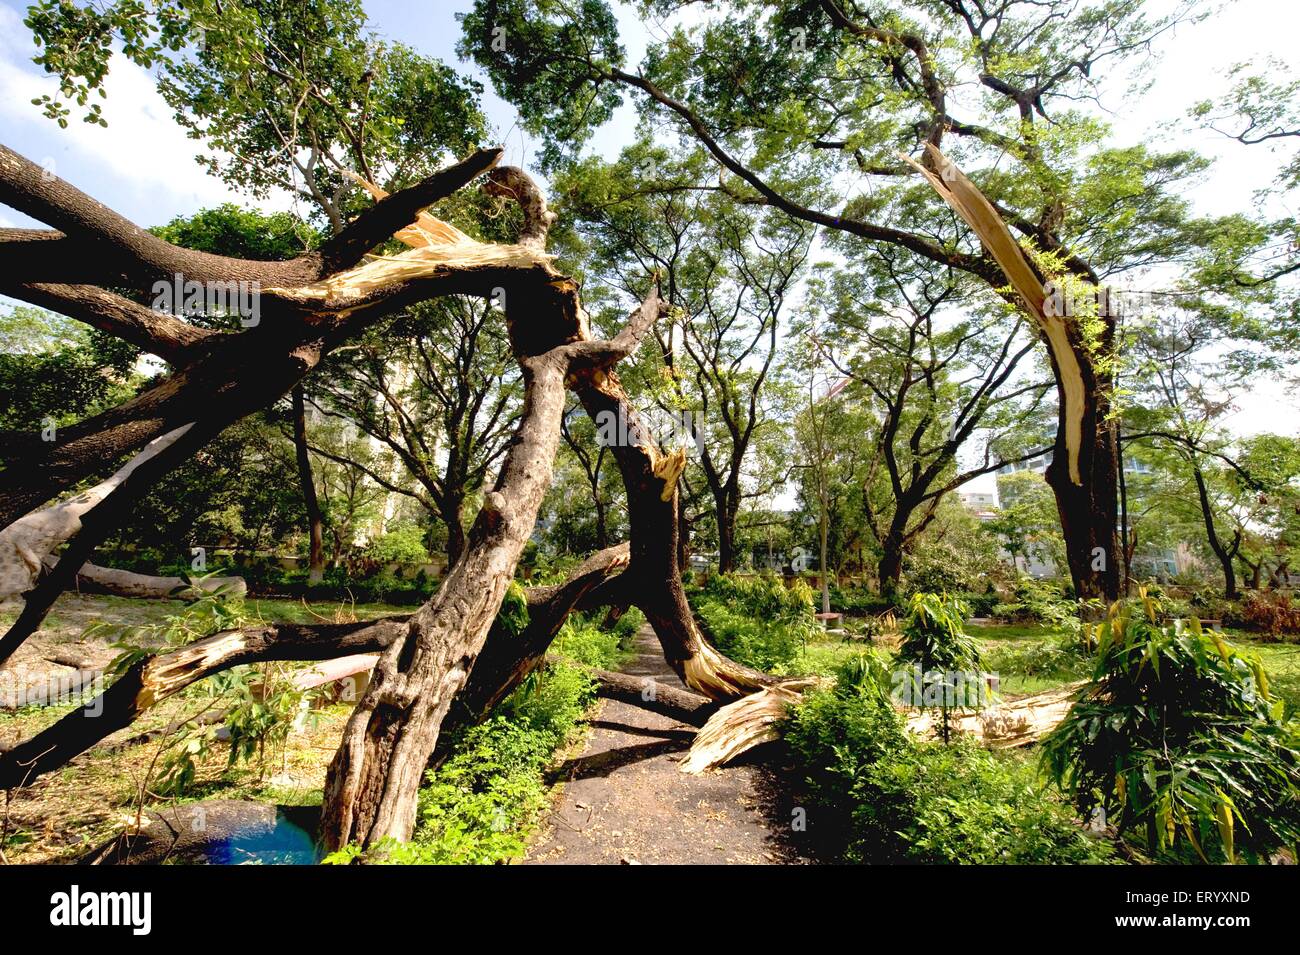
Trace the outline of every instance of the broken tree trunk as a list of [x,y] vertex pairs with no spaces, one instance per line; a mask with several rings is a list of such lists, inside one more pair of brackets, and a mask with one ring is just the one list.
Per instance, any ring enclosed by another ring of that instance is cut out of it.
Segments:
[[1114,382],[1109,360],[1114,348],[1115,320],[1099,303],[1100,333],[1090,340],[1079,321],[1069,320],[1070,308],[1056,296],[1049,296],[1044,283],[994,207],[977,187],[933,145],[926,145],[926,166],[904,156],[905,160],[924,175],[939,195],[969,224],[1008,279],[1047,347],[1059,395],[1058,427],[1052,459],[1045,476],[1054,493],[1061,521],[1070,571],[1078,598],[1118,599],[1120,587],[1118,484],[1120,458],[1116,426],[1110,413]]
[[222,632],[173,651],[136,662],[103,693],[74,710],[43,731],[0,754],[0,790],[28,784],[34,778],[59,767],[113,733],[130,725],[138,716],[157,703],[201,679],[239,665],[256,662],[327,660],[359,653],[380,652],[406,630],[406,617],[351,624],[281,625]]
[[[350,718],[327,778],[320,837],[329,850],[353,843],[371,850],[386,839],[407,840],[414,829],[417,791],[453,699],[464,685],[490,631],[549,484],[559,440],[568,377],[579,368],[596,369],[613,363],[633,350],[661,311],[658,296],[653,292],[623,332],[611,342],[592,342],[573,281],[555,272],[545,284],[516,282],[503,288],[510,344],[523,373],[524,397],[521,420],[496,480],[471,528],[465,550],[432,599],[412,617],[406,633],[383,653],[369,688]],[[518,169],[498,169],[491,180],[495,191],[516,198],[526,217],[516,253],[544,263],[545,234],[553,218],[531,180]],[[479,243],[424,214],[414,228],[398,235],[418,254],[428,250],[435,261],[450,255],[469,262],[498,258],[502,250]]]
[[731,700],[780,681],[729,659],[714,648],[699,630],[685,596],[678,559],[680,526],[677,481],[686,462],[684,449],[665,453],[631,404],[614,370],[588,369],[572,375],[571,384],[598,430],[611,422],[627,422],[613,431],[628,437],[612,448],[626,489],[631,541],[631,562],[627,577],[636,581],[627,598],[644,612],[662,645],[666,659],[688,687],[715,701]]
[[207,593],[233,597],[244,596],[247,590],[246,583],[242,577],[207,577],[191,581],[179,577],[147,575],[86,563],[77,571],[77,582],[80,589],[128,597],[160,599],[187,599]]
[[34,586],[52,555],[81,529],[83,516],[117,489],[137,468],[175,443],[189,429],[179,428],[153,441],[110,477],[66,501],[26,515],[0,531],[0,600],[20,598]]
[[542,662],[548,649],[570,613],[582,606],[592,593],[626,569],[628,562],[628,546],[623,544],[597,552],[582,563],[564,583],[549,587],[530,588],[527,592],[528,622],[521,633],[512,633],[499,623],[493,626],[463,688],[456,696],[445,719],[440,737],[460,728],[480,722]]

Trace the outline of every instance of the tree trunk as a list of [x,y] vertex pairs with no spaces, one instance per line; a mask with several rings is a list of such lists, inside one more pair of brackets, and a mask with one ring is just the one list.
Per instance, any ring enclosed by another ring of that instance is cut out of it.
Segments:
[[896,598],[901,577],[902,557],[902,543],[890,534],[882,544],[882,553],[877,565],[880,593],[882,597],[891,600]]
[[676,545],[677,553],[676,557],[679,576],[689,570],[690,550],[690,541],[691,523],[682,509],[679,502],[675,519],[677,523]]
[[487,495],[470,532],[468,546],[431,600],[411,618],[408,632],[383,653],[370,686],[349,721],[327,777],[320,837],[331,850],[354,842],[369,850],[388,837],[406,842],[413,832],[418,789],[452,699],[464,684],[493,623],[550,481],[564,407],[567,360],[558,350],[534,358],[521,358],[525,389],[523,416],[495,487]]
[[627,441],[616,444],[613,449],[626,492],[630,531],[631,563],[626,576],[636,584],[627,591],[628,598],[643,611],[659,639],[667,661],[688,687],[714,700],[732,699],[775,683],[774,678],[728,659],[707,642],[695,621],[682,587],[683,529],[686,523],[681,513],[678,480],[686,462],[684,450],[665,454],[628,399],[615,371],[601,373],[578,373],[569,380],[591,420],[627,421]]
[[1077,598],[1114,601],[1120,594],[1117,493],[1117,457],[1112,429],[1104,422],[1106,404],[1094,393],[1085,406],[1085,417],[1093,420],[1095,428],[1084,430],[1092,439],[1084,441],[1079,460],[1080,481],[1072,480],[1069,470],[1064,428],[1058,432],[1053,462],[1047,469],[1046,478],[1054,493],[1061,522],[1068,566]]
[[302,385],[298,383],[291,391],[295,453],[298,473],[308,524],[310,542],[308,579],[310,583],[319,583],[323,578],[325,563],[323,541],[323,522],[308,450],[306,427],[305,400]]
[[446,553],[449,571],[460,560],[467,546],[466,533],[462,522],[463,498],[455,493],[442,496],[440,514],[447,529]]
[[1224,545],[1217,532],[1212,507],[1203,473],[1194,460],[1191,465],[1209,546],[1221,565],[1224,581],[1224,594],[1226,599],[1237,599],[1240,595],[1237,584],[1233,560],[1235,548],[1230,549]]
[[963,173],[933,146],[926,146],[926,166],[912,162],[947,203],[973,228],[1036,324],[1047,348],[1059,396],[1058,427],[1052,461],[1045,476],[1055,495],[1065,541],[1067,560],[1077,597],[1116,600],[1119,594],[1118,501],[1119,452],[1116,427],[1108,420],[1114,377],[1101,364],[1114,354],[1115,316],[1105,316],[1102,331],[1094,340],[1086,338],[1084,330],[1048,294],[1039,272],[1032,266],[996,209]]
[[715,506],[719,546],[718,569],[720,574],[731,574],[736,568],[735,541],[735,530],[736,512],[726,492],[717,499]]
[[819,568],[821,595],[821,612],[828,615],[831,611],[831,605],[829,591],[828,562],[829,506],[823,486],[821,501],[821,514],[819,526]]
[[603,550],[609,547],[606,506],[597,493],[593,498],[594,502],[596,522],[596,546],[598,550]]
[[1123,458],[1123,445],[1117,428],[1116,439],[1120,457],[1117,474],[1119,495],[1121,556],[1123,561],[1121,583],[1123,593],[1126,597],[1130,594],[1132,575],[1132,563],[1136,548],[1136,536],[1131,529],[1128,511],[1128,497]]

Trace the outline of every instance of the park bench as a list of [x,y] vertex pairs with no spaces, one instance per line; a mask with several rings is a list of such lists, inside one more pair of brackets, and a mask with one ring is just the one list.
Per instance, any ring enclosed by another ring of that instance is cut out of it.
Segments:
[[815,613],[815,619],[821,621],[824,629],[828,633],[843,635],[845,632],[843,628],[843,614],[837,612]]

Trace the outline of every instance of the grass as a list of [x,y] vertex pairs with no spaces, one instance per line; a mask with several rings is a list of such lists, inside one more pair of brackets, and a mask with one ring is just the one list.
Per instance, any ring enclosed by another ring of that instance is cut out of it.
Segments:
[[[228,767],[225,745],[217,747],[201,761],[196,781],[181,799],[158,799],[147,788],[174,736],[111,751],[96,747],[64,767],[12,793],[0,809],[0,854],[10,862],[70,862],[133,822],[144,790],[145,808],[204,798],[252,799],[286,805],[312,805],[321,801],[325,773],[352,707],[335,705],[311,711],[302,730],[291,734],[286,746],[259,766]],[[51,668],[42,658],[53,649],[80,646],[106,660],[115,653],[105,646],[116,634],[103,633],[82,638],[87,627],[103,621],[133,630],[159,625],[182,605],[175,601],[64,594],[41,629],[19,651],[13,672],[22,680],[29,673],[38,680]],[[321,603],[310,606],[291,600],[250,600],[246,607],[253,618],[299,622],[365,619],[410,609],[378,604]],[[192,717],[207,705],[223,707],[226,701],[204,700],[198,693],[170,698],[144,713],[131,727],[108,738],[105,743],[166,727],[174,721]],[[83,704],[68,704],[0,711],[0,740],[12,743],[36,734]],[[0,629],[16,618],[16,610],[0,613]]]
[[[1046,644],[1055,644],[1058,635],[1051,628],[1038,624],[971,625],[970,631],[981,643],[991,670],[999,670],[996,664],[1012,659],[1030,663],[1035,672],[1020,672],[1016,669],[1000,671],[1000,689],[1003,696],[1014,697],[1043,692],[1087,677],[1087,666],[1074,665],[1040,670],[1032,665],[1032,654]],[[1300,716],[1300,644],[1268,642],[1244,631],[1227,629],[1224,637],[1260,658],[1269,680],[1272,695],[1285,701],[1287,716]],[[863,651],[867,644],[856,642],[844,642],[834,635],[820,635],[806,643],[786,670],[791,673],[831,676],[845,660]]]

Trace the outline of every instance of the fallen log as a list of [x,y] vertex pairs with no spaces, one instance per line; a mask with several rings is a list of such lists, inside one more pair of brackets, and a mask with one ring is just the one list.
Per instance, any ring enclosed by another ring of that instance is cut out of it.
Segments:
[[353,624],[279,625],[222,632],[183,647],[139,661],[122,674],[107,690],[34,736],[0,753],[0,790],[28,784],[32,779],[59,767],[113,733],[128,726],[148,708],[207,676],[247,663],[271,661],[329,660],[354,654],[381,652],[407,630],[405,616]]
[[600,697],[616,700],[654,712],[693,726],[702,727],[719,708],[719,703],[699,694],[644,677],[593,668],[590,673],[597,682],[597,692]]
[[[699,774],[724,765],[755,746],[780,738],[778,724],[787,717],[790,707],[798,702],[804,691],[814,686],[827,684],[825,680],[809,679],[779,684],[742,698],[718,710],[702,728],[680,768],[683,773]],[[1065,719],[1085,681],[1080,681],[977,711],[959,711],[949,713],[949,731],[971,735],[991,748],[1013,748],[1032,744],[1048,734]],[[906,730],[915,735],[932,739],[938,733],[942,717],[935,709],[918,710],[908,709],[905,720]]]
[[[1086,685],[1086,681],[1078,681],[1057,688],[999,704],[976,712],[950,713],[950,730],[973,736],[991,748],[1014,748],[1032,744],[1049,733],[1064,720],[1074,702],[1080,688]],[[938,730],[942,717],[933,709],[911,714],[907,720],[907,729],[915,735],[933,736]]]
[[247,593],[246,581],[241,577],[235,576],[197,578],[190,581],[180,577],[144,575],[125,570],[103,567],[87,562],[77,572],[78,589],[118,596],[157,599],[191,599],[197,596],[219,593],[225,596],[242,597]]
[[19,599],[35,586],[48,561],[59,547],[73,537],[82,528],[82,518],[114,492],[139,467],[171,446],[189,430],[188,426],[172,431],[154,440],[107,479],[65,501],[25,515],[0,531],[0,601]]

